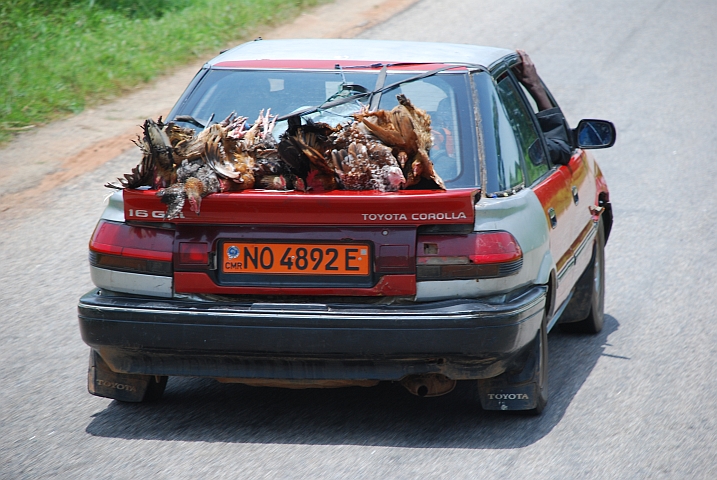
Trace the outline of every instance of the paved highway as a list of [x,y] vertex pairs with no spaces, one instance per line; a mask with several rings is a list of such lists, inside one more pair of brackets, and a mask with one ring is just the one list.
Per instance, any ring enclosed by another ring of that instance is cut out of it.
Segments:
[[134,150],[24,203],[0,212],[0,389],[0,478],[253,478],[464,478],[468,479],[585,478],[717,478],[717,313],[717,197],[715,193],[717,129],[713,126],[717,104],[717,55],[717,4],[706,0],[651,0],[586,2],[571,0],[535,2],[511,0],[423,0],[388,21],[361,34],[362,38],[426,40],[484,44],[526,49],[573,125],[582,117],[614,120],[619,133],[616,147],[596,153],[611,188],[616,223],[607,248],[606,320],[603,332],[593,337],[550,333],[550,403],[542,416],[535,418],[480,411],[469,387],[435,399],[412,398],[401,386],[295,391],[228,385],[197,379],[171,379],[161,405],[129,405],[90,396],[86,391],[87,348],[80,339],[76,318],[76,299],[91,287],[87,266],[87,242],[108,191],[101,185],[132,167],[139,160]]

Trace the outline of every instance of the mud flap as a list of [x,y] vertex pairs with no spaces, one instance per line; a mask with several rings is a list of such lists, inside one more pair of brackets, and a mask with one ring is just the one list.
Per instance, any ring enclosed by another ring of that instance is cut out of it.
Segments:
[[540,339],[541,333],[539,332],[526,354],[522,370],[506,372],[496,377],[478,381],[478,388],[481,405],[484,410],[541,410],[540,387]]
[[126,402],[142,402],[158,400],[162,396],[168,377],[158,377],[147,375],[124,374],[113,372],[96,351],[91,348],[88,372],[88,392],[94,395]]
[[491,382],[487,388],[484,384],[479,384],[479,388],[481,405],[484,410],[531,410],[537,407],[538,388],[536,383],[530,383],[522,385],[514,385],[504,384],[502,385],[494,379],[483,382]]

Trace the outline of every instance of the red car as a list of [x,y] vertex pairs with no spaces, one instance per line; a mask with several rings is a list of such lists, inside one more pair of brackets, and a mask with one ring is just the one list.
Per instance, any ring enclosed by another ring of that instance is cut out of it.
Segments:
[[[224,53],[202,67],[169,115],[170,124],[202,132],[234,111],[254,116],[265,108],[280,116],[271,134],[277,142],[285,132],[311,124],[350,125],[368,111],[395,111],[403,97],[430,116],[430,164],[436,177],[424,176],[409,188],[356,190],[337,171],[331,191],[306,187],[300,174],[292,175],[294,189],[268,190],[257,187],[213,193],[201,199],[201,211],[188,203],[170,215],[156,188],[126,188],[113,195],[90,240],[90,268],[95,288],[79,300],[79,321],[83,339],[90,347],[89,392],[127,402],[157,400],[170,376],[197,376],[250,385],[324,387],[400,382],[413,394],[429,396],[449,393],[459,381],[476,381],[483,409],[543,411],[548,399],[548,332],[554,326],[590,334],[602,328],[604,295],[604,248],[613,222],[607,184],[589,149],[609,147],[615,142],[615,128],[608,121],[584,120],[570,130],[548,89],[543,89],[555,120],[549,129],[520,77],[523,60],[515,51],[466,45],[356,40],[252,41]],[[318,154],[330,160],[329,150]]]

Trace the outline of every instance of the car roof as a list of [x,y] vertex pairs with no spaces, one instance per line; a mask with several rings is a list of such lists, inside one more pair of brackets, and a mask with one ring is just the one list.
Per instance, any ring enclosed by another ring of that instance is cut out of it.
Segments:
[[262,60],[277,61],[305,62],[326,61],[341,63],[347,61],[427,64],[448,64],[453,63],[477,65],[487,68],[507,55],[514,54],[513,50],[491,47],[459,44],[399,41],[344,39],[292,39],[290,40],[258,40],[242,44],[223,53],[209,62],[208,66],[228,66],[236,62],[242,62]]

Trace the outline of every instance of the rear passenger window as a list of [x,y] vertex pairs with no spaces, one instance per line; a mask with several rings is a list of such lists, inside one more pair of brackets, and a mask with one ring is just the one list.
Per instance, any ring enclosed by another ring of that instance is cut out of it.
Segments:
[[421,80],[402,84],[396,88],[384,93],[381,98],[380,109],[390,110],[399,104],[395,94],[402,93],[416,106],[427,111],[431,117],[433,146],[428,153],[436,171],[444,181],[450,182],[462,174],[461,155],[459,111],[461,102],[454,87],[455,83],[448,82],[456,76],[443,76],[434,76]]
[[517,142],[515,134],[505,110],[500,100],[494,92],[491,99],[493,114],[494,131],[496,136],[496,152],[498,163],[497,167],[498,185],[499,190],[508,190],[524,183],[523,174],[521,164],[521,152]]
[[531,118],[528,107],[520,96],[513,83],[509,77],[505,76],[498,84],[498,90],[504,104],[511,123],[518,138],[527,169],[528,184],[532,184],[546,173],[549,169],[547,158],[534,123]]

